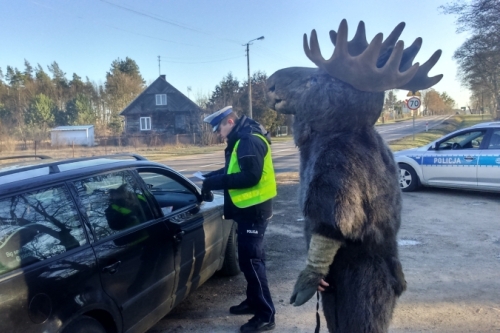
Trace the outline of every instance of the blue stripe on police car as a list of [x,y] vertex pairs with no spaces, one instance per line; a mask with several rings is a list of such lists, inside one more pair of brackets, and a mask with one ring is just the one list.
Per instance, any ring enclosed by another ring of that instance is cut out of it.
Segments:
[[500,167],[500,156],[498,155],[482,155],[481,157],[480,155],[479,165],[482,166],[495,166]]
[[449,165],[466,166],[477,166],[477,158],[469,158],[466,156],[424,156],[423,160],[422,165],[449,166]]

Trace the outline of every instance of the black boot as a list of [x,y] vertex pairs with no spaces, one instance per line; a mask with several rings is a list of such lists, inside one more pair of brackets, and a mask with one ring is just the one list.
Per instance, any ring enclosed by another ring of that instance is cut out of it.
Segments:
[[229,312],[232,314],[238,315],[251,314],[255,314],[255,312],[248,304],[247,300],[244,300],[243,302],[238,305],[230,307]]
[[247,323],[241,326],[240,331],[240,332],[245,333],[251,333],[269,331],[275,329],[275,321],[266,322],[259,318],[254,316],[254,317],[250,319]]

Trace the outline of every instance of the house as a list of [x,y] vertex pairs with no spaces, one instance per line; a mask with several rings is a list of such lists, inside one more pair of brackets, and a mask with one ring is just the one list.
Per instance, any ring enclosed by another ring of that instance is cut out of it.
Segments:
[[94,146],[94,125],[82,125],[80,126],[59,126],[50,130],[51,136],[51,146],[72,145]]
[[125,123],[124,130],[126,135],[144,135],[153,134],[171,135],[193,133],[199,133],[201,117],[203,110],[187,97],[165,80],[165,75],[161,75],[138,96],[119,114],[125,117]]

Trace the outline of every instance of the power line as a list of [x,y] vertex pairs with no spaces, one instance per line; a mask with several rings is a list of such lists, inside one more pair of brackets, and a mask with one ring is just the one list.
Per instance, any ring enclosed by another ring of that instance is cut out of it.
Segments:
[[[244,55],[242,55],[238,56],[229,58],[215,60],[209,61],[191,62],[174,61],[166,60],[164,62],[172,63],[189,64],[200,64],[205,63],[220,62],[229,60],[236,59],[244,57]],[[160,59],[164,59],[163,57]]]
[[[227,52],[223,54],[217,54],[211,55],[205,54],[203,55],[203,59],[209,58],[212,57],[224,57],[241,55],[243,53],[240,51],[236,52]],[[162,56],[162,59],[179,60],[199,60],[200,58],[199,56],[194,58],[184,57],[186,56],[178,57],[170,57]]]
[[76,17],[82,20],[94,22],[100,25],[120,31],[140,36],[149,38],[166,42],[175,44],[182,45],[197,47],[213,49],[221,49],[217,47],[204,46],[175,41],[158,37],[153,36],[124,29],[95,20],[91,19],[90,20],[79,15],[75,15],[71,13],[61,10],[39,3],[35,1],[30,1],[35,5],[51,10],[55,12],[59,12]]
[[178,23],[150,14],[133,9],[125,6],[116,4],[105,0],[99,0],[108,4],[133,13],[142,16],[146,17],[165,23],[184,29],[206,35],[210,35],[216,38],[234,43],[241,44],[241,42],[217,36],[212,33],[191,27]]

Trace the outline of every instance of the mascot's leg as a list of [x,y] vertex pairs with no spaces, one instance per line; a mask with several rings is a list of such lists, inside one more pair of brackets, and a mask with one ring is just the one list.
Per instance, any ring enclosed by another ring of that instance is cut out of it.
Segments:
[[325,318],[329,332],[342,333],[387,333],[396,302],[396,290],[398,283],[389,262],[379,257],[373,257],[357,258],[355,262],[348,263],[343,261],[339,252],[329,274],[325,280],[331,285],[328,290],[322,293],[322,301]]
[[[325,318],[326,320],[328,331],[332,333],[335,332],[339,332],[336,326],[336,321],[337,321],[336,317],[337,313],[336,306],[337,306],[336,302],[335,293],[332,291],[328,290],[321,293],[322,304]],[[330,283],[330,289],[332,286]]]

